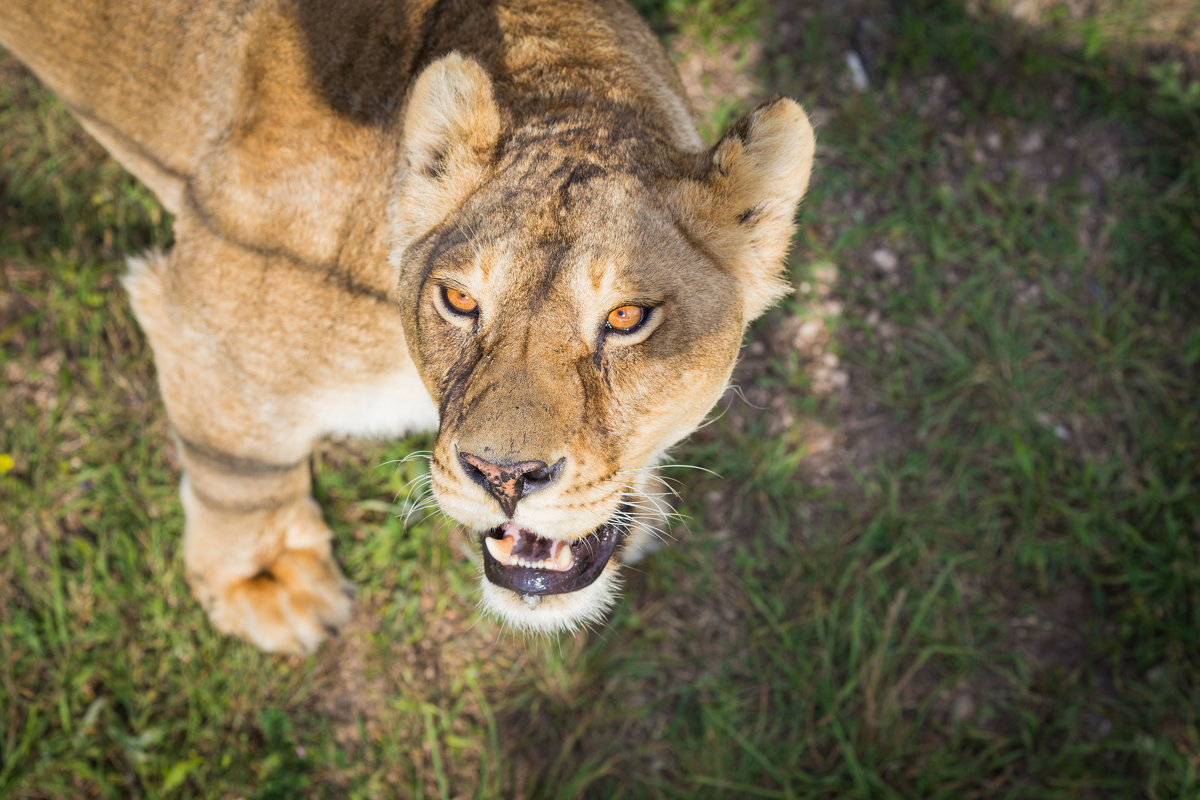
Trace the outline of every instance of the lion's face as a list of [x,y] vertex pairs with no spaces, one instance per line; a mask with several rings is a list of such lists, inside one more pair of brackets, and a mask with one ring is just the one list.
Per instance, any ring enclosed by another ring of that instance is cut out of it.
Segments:
[[[483,537],[489,602],[534,628],[598,611],[597,596],[608,597],[616,569],[608,563],[638,525],[653,525],[656,499],[649,471],[665,449],[693,430],[721,393],[735,359],[743,327],[738,286],[731,276],[695,250],[632,176],[597,172],[587,181],[555,177],[566,165],[547,159],[531,166],[524,176],[483,187],[457,213],[411,248],[405,259],[417,274],[403,276],[418,302],[409,342],[440,411],[440,427],[431,462],[432,485],[441,509]],[[600,585],[585,597],[579,593],[594,582]],[[518,561],[551,563],[535,567],[520,566]]]
[[[784,248],[802,185],[778,200],[762,190],[753,157],[753,137],[780,138],[782,125],[763,125],[774,106],[765,106],[708,154],[684,154],[600,120],[575,117],[540,124],[536,130],[504,131],[486,77],[475,63],[451,56],[429,68],[415,87],[407,119],[422,112],[446,122],[441,127],[411,123],[405,144],[409,167],[393,209],[398,302],[402,304],[409,349],[440,412],[440,425],[431,462],[432,486],[440,507],[479,537],[485,606],[518,627],[549,632],[601,616],[614,597],[620,561],[661,523],[664,509],[653,471],[666,449],[694,430],[721,394],[731,371],[746,323],[778,295],[779,216]],[[784,123],[800,122],[811,162],[811,131],[795,104]],[[759,260],[763,243],[778,250],[748,272],[742,262]]]

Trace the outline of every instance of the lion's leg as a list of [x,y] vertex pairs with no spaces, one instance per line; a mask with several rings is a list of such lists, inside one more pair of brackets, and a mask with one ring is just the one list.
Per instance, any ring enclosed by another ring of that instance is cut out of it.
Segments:
[[307,653],[350,615],[349,587],[331,553],[331,532],[311,496],[309,452],[321,429],[308,400],[319,380],[296,352],[305,345],[300,335],[282,328],[290,318],[269,302],[260,302],[247,311],[232,280],[218,290],[194,284],[192,275],[217,272],[208,265],[221,263],[195,247],[169,254],[133,261],[126,283],[136,313],[154,351],[159,385],[179,447],[184,472],[181,493],[186,515],[184,557],[190,587],[218,629],[242,637],[265,651]]
[[331,533],[310,493],[309,462],[275,463],[214,451],[179,435],[180,451],[186,469],[180,490],[186,515],[184,558],[191,589],[218,630],[241,637],[269,652],[309,653],[348,618],[351,604],[351,585],[343,577],[331,553]]

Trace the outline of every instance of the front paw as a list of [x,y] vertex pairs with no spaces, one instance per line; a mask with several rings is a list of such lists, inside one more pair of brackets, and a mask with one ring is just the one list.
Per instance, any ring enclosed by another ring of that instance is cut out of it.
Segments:
[[218,587],[194,587],[202,600],[214,625],[223,632],[241,637],[264,651],[276,653],[305,654],[313,652],[327,636],[334,635],[350,616],[354,586],[346,580],[330,554],[306,549],[286,550],[256,575]]

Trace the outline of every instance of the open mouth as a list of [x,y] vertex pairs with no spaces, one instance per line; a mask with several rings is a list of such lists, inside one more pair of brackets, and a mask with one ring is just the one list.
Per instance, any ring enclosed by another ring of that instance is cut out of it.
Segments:
[[628,535],[628,527],[610,523],[603,525],[587,536],[570,543],[543,537],[511,521],[487,532],[483,539],[484,576],[493,584],[524,595],[548,595],[574,592],[591,584],[599,577],[618,546]]

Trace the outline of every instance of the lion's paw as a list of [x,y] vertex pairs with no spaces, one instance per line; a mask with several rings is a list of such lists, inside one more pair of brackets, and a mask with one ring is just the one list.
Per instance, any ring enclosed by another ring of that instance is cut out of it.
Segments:
[[214,625],[223,632],[241,637],[267,652],[301,654],[312,653],[327,636],[336,634],[339,627],[350,617],[354,586],[345,579],[332,556],[309,550],[285,550],[273,563],[253,577],[231,583],[209,597],[208,610]]

